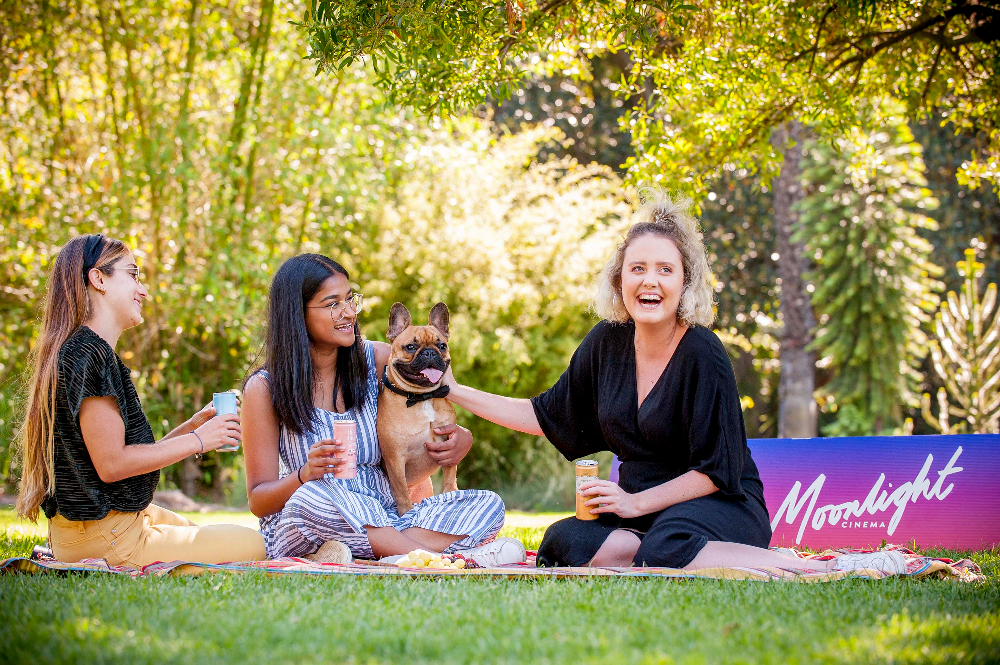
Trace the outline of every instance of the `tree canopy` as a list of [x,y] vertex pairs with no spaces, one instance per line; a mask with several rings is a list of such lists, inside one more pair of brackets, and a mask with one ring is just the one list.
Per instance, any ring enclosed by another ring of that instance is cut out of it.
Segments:
[[935,109],[957,129],[983,136],[962,167],[960,178],[973,185],[981,178],[1000,186],[1000,8],[978,0],[868,0],[791,3],[778,0],[622,3],[615,0],[570,1],[440,2],[413,0],[346,1],[313,0],[300,25],[309,35],[310,54],[321,71],[337,70],[357,59],[370,58],[379,73],[379,82],[393,100],[408,102],[425,111],[446,112],[493,97],[508,98],[531,72],[586,69],[588,58],[603,52],[625,52],[631,64],[615,91],[623,98],[640,100],[627,122],[640,151],[630,162],[630,171],[643,178],[670,179],[672,187],[702,194],[724,164],[735,163],[772,174],[780,158],[767,142],[771,128],[789,119],[800,120],[822,135],[837,137],[881,111],[873,102],[891,95],[905,101],[911,116]]
[[[814,195],[801,209],[804,224],[817,231],[803,254],[816,293],[855,288],[913,325],[887,327],[877,340],[882,366],[909,362],[932,394],[941,383],[926,358],[915,318],[906,314],[919,292],[898,285],[917,281],[923,237],[933,243],[929,263],[951,267],[973,240],[988,281],[996,281],[1000,257],[997,197],[956,183],[957,155],[989,155],[996,105],[989,103],[996,43],[989,34],[993,14],[973,12],[973,4],[924,3],[929,16],[961,8],[933,26],[950,42],[910,34],[867,59],[858,87],[808,84],[807,76],[836,68],[825,55],[793,57],[818,39],[826,46],[847,29],[893,31],[915,16],[903,3],[851,4],[662,2],[424,3],[192,0],[51,3],[25,0],[0,11],[0,480],[18,476],[9,446],[19,421],[20,380],[52,258],[68,237],[101,230],[132,246],[152,295],[144,325],[124,335],[119,346],[157,433],[204,405],[208,392],[239,386],[248,369],[258,366],[268,280],[283,259],[303,251],[323,251],[345,264],[366,301],[362,332],[381,339],[389,303],[401,299],[418,312],[422,304],[444,299],[452,307],[456,368],[485,390],[530,397],[553,383],[594,320],[587,308],[590,281],[627,222],[627,174],[700,195],[701,219],[717,280],[718,331],[733,359],[750,435],[775,435],[787,318],[778,308],[790,289],[779,270],[791,252],[779,251],[770,121],[751,124],[752,110],[795,97],[789,116],[805,122],[803,190]],[[505,489],[509,505],[536,506],[570,488],[557,453],[538,439],[473,420],[477,444],[462,466],[463,482]],[[824,322],[838,313],[826,303],[815,311],[832,344],[818,344],[817,389],[845,405],[851,397],[839,375],[892,397],[914,387],[869,381],[878,367],[847,367],[855,356],[829,351],[854,331]],[[238,487],[239,457],[214,453],[167,469],[163,479],[191,493]],[[878,276],[851,267],[880,261],[880,254],[899,257]],[[847,241],[867,249],[867,263],[834,251]],[[884,140],[878,137],[892,110],[908,120]],[[875,86],[877,71],[888,81],[914,81],[908,98],[902,85]],[[938,82],[925,89],[905,72],[922,72]],[[923,172],[908,131],[916,133],[928,168]],[[871,178],[856,178],[858,164],[876,165]],[[950,270],[940,277],[956,290],[963,280]],[[845,419],[826,409],[821,426]],[[924,102],[935,114],[912,122]],[[448,113],[486,101],[474,114]],[[787,44],[771,33],[787,23]],[[892,411],[881,422],[894,427],[900,414]],[[370,22],[390,11],[396,23]],[[835,136],[838,122],[853,129]],[[852,320],[871,320],[872,308]]]
[[[593,322],[587,308],[590,283],[628,215],[621,180],[611,169],[565,157],[539,161],[539,147],[565,140],[558,129],[541,127],[498,138],[485,121],[469,117],[432,120],[387,102],[366,67],[345,68],[337,77],[315,77],[302,57],[303,35],[288,25],[303,7],[266,1],[235,9],[225,0],[106,4],[87,0],[65,11],[44,3],[19,5],[19,12],[3,15],[17,41],[0,44],[4,106],[0,126],[0,458],[0,480],[18,475],[10,447],[19,421],[19,390],[51,262],[69,237],[98,231],[122,239],[134,250],[150,295],[143,324],[123,335],[117,350],[129,367],[155,434],[162,434],[202,406],[215,390],[239,389],[248,371],[259,365],[268,283],[283,259],[302,252],[323,252],[343,264],[366,299],[361,331],[370,339],[384,339],[389,305],[404,300],[416,314],[439,299],[450,305],[457,374],[475,372],[477,385],[496,392],[531,396],[553,383]],[[496,486],[517,480],[540,491],[523,505],[562,487],[556,450],[540,446],[537,437],[477,424],[475,451],[462,463],[462,483]],[[164,478],[188,492],[223,490],[239,471],[239,455],[213,453],[168,468]]]

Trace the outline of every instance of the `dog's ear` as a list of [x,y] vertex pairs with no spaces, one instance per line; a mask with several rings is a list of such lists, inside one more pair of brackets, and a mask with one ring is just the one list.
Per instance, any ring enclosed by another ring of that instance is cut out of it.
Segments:
[[440,331],[444,336],[447,340],[450,334],[449,327],[450,317],[448,308],[446,304],[442,302],[438,302],[431,310],[429,316],[429,323]]
[[411,324],[411,317],[409,311],[401,302],[397,302],[392,305],[389,315],[389,325],[387,333],[387,337],[391,342]]

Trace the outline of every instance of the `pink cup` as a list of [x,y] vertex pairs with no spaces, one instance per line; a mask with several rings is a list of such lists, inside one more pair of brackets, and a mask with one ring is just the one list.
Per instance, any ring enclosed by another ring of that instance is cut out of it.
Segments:
[[355,478],[357,474],[357,423],[353,420],[338,420],[333,423],[333,438],[339,444],[343,445],[347,449],[338,455],[338,459],[344,459],[346,463],[340,464],[333,477],[340,479],[348,479]]

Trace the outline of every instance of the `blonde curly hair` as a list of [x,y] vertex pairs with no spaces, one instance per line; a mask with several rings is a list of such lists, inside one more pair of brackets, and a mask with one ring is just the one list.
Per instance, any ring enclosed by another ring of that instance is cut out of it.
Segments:
[[636,222],[630,227],[623,240],[617,247],[597,279],[593,308],[600,318],[613,322],[624,323],[631,319],[623,303],[621,295],[621,275],[626,249],[639,237],[650,234],[668,238],[675,243],[682,257],[683,285],[677,313],[677,319],[686,325],[710,326],[715,320],[712,274],[708,263],[707,254],[697,220],[690,213],[690,199],[673,200],[666,192],[657,188],[646,188],[640,191],[641,206],[635,214]]

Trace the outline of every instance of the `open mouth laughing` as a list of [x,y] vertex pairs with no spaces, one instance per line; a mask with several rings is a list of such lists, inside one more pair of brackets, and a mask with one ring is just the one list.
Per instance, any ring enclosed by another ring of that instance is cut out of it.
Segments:
[[645,310],[654,310],[662,303],[663,299],[660,295],[652,293],[642,293],[637,296],[637,301],[640,309]]

